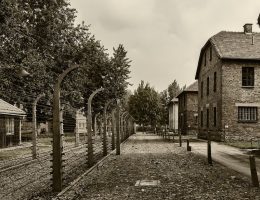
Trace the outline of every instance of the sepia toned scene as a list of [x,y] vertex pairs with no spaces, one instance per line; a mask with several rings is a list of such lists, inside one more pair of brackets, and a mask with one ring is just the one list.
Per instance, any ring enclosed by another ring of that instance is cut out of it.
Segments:
[[259,179],[260,175],[260,80],[260,1],[226,0],[85,0],[0,0],[0,200],[161,200],[260,200]]

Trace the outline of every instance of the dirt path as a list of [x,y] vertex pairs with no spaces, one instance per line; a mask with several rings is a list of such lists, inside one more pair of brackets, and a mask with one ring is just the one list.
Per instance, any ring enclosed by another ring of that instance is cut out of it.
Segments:
[[[250,181],[234,171],[217,164],[212,167],[207,165],[205,158],[195,154],[186,151],[185,148],[181,148],[176,144],[164,141],[160,137],[153,135],[136,134],[129,139],[126,143],[122,145],[122,153],[120,156],[112,155],[105,161],[102,167],[82,179],[70,190],[60,197],[60,199],[91,199],[99,200],[112,199],[116,200],[133,199],[145,199],[149,200],[162,199],[213,199],[232,199],[236,200],[241,199],[260,199],[260,190],[250,186]],[[143,184],[154,184],[149,186],[141,185]]]

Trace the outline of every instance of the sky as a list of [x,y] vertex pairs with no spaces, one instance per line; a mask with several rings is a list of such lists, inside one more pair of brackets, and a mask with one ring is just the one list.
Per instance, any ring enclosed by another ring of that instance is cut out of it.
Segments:
[[143,80],[151,85],[159,92],[167,89],[168,85],[176,79],[180,86],[189,85],[195,81],[195,75],[200,51],[202,47],[210,37],[221,31],[243,31],[243,25],[249,23],[253,23],[253,31],[260,32],[260,29],[257,24],[257,19],[260,12],[260,0],[156,0],[70,0],[71,6],[78,11],[77,16],[76,23],[80,23],[85,20],[85,24],[90,24],[90,32],[108,49],[108,53],[112,55],[113,47],[123,44],[128,53],[127,56],[132,61],[131,66],[131,77],[129,81],[134,84],[128,88],[132,90],[137,88],[139,83]]

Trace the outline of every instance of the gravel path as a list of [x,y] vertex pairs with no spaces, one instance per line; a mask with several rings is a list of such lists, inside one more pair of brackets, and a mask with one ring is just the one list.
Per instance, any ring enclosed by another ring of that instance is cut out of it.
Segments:
[[[178,147],[178,144],[174,144],[170,142],[163,141],[160,137],[153,135],[136,134],[129,139],[126,143],[122,145],[122,152],[121,156],[112,155],[104,162],[102,167],[100,167],[87,176],[83,177],[78,183],[63,195],[59,199],[89,199],[102,200],[111,199],[115,200],[132,199],[147,199],[151,200],[160,199],[175,199],[180,200],[185,199],[189,200],[194,199],[215,199],[217,200],[228,199],[240,200],[253,199],[251,200],[260,199],[260,190],[250,186],[250,180],[234,171],[227,168],[216,163],[212,166],[207,165],[205,158],[193,153],[188,152],[183,148]],[[138,180],[153,180],[161,183],[154,186],[134,186]]]

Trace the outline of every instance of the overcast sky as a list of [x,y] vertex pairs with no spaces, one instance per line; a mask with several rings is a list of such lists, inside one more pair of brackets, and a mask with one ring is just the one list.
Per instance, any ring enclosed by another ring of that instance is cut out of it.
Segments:
[[260,32],[256,23],[260,10],[260,0],[153,0],[70,0],[72,7],[77,9],[78,13],[77,24],[84,20],[86,24],[91,24],[91,33],[95,35],[109,51],[111,54],[113,47],[118,47],[118,44],[123,44],[128,52],[128,57],[132,60],[131,67],[131,77],[130,82],[134,84],[130,89],[136,89],[141,80],[148,82],[158,91],[164,90],[175,78],[181,86],[192,84],[195,80],[195,74],[200,50],[207,40],[213,35],[223,30],[230,31],[243,31],[243,25],[246,23],[253,23],[253,31]]

